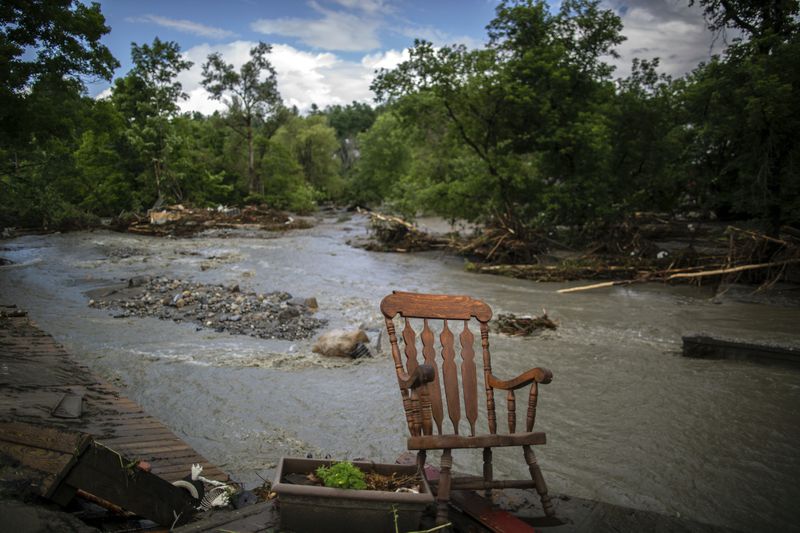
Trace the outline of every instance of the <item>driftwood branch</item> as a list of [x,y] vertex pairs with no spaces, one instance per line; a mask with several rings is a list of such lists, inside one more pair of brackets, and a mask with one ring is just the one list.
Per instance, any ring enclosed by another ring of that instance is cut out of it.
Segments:
[[373,219],[392,224],[397,224],[401,225],[405,227],[410,231],[415,232],[421,231],[412,224],[405,220],[401,218],[396,216],[388,215],[383,214],[372,211],[368,211],[357,207],[357,211],[362,214],[367,214]]
[[743,265],[735,267],[717,269],[694,272],[684,272],[670,273],[670,271],[666,271],[660,276],[648,276],[632,280],[625,280],[613,281],[563,289],[558,289],[558,293],[566,293],[579,292],[583,291],[648,281],[667,281],[679,279],[691,279],[712,276],[718,276],[747,271],[788,265],[789,264],[800,263],[800,258],[756,264]]
[[736,267],[727,268],[705,271],[690,273],[681,273],[673,274],[667,277],[666,280],[692,278],[702,277],[716,275],[722,275],[739,272],[773,267],[777,266],[781,266],[794,263],[800,263],[800,259],[790,259],[788,260],[771,262],[767,263],[744,265]]

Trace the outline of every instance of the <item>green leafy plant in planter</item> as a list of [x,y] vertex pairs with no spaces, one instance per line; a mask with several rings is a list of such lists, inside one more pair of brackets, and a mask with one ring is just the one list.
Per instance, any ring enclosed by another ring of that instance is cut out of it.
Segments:
[[330,467],[324,466],[317,468],[316,472],[316,476],[320,478],[326,487],[348,489],[362,490],[368,488],[365,479],[364,472],[349,462],[345,461],[334,463]]

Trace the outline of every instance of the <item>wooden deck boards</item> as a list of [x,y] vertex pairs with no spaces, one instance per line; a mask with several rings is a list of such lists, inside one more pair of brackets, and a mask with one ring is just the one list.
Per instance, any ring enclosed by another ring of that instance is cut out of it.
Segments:
[[[72,357],[50,336],[38,328],[26,317],[0,317],[0,420],[25,422],[84,432],[92,435],[96,441],[109,447],[128,458],[148,461],[152,466],[152,471],[168,481],[175,481],[189,474],[192,464],[198,463],[204,466],[203,476],[224,482],[230,477],[218,467],[212,464],[178,437],[158,420],[145,412],[138,404],[123,396],[117,388],[96,376]],[[80,418],[56,418],[50,413],[65,393],[83,394],[83,412]]]

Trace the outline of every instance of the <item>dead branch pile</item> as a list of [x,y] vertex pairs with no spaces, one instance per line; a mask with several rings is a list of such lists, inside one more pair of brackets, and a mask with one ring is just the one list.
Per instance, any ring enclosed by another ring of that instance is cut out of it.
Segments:
[[396,472],[386,475],[375,472],[365,472],[365,480],[368,490],[373,490],[394,492],[400,489],[412,489],[419,491],[421,484],[421,479],[418,473],[404,475]]
[[436,237],[424,232],[409,222],[399,217],[365,210],[359,208],[358,212],[369,216],[372,239],[359,244],[363,248],[370,251],[401,252],[420,251],[447,247],[450,242],[446,239]]
[[296,220],[286,213],[263,206],[247,206],[242,209],[219,206],[218,208],[191,208],[178,204],[149,211],[148,217],[134,216],[126,220],[127,224],[124,230],[134,233],[158,236],[190,236],[202,231],[214,228],[238,228],[247,227],[271,231],[306,228],[311,225],[305,220]]
[[700,284],[708,277],[717,285],[741,282],[755,284],[760,284],[759,290],[767,290],[782,280],[800,282],[800,231],[789,227],[783,228],[779,237],[772,237],[756,231],[729,226],[726,231],[728,242],[728,252],[722,261],[713,262],[718,256],[698,257],[695,266],[676,267],[674,262],[667,268],[640,272],[635,279],[619,280],[559,290],[558,292],[565,293],[647,281],[686,281]]
[[511,313],[505,314],[499,314],[492,324],[495,330],[501,333],[513,336],[527,336],[539,332],[544,329],[557,329],[558,323],[548,317],[546,310],[543,310],[542,316],[517,316]]
[[460,245],[457,250],[459,254],[490,264],[527,264],[535,261],[538,256],[547,252],[551,245],[564,246],[542,234],[509,222],[503,217],[497,217],[483,230],[481,234]]
[[466,267],[468,271],[490,274],[501,275],[541,282],[560,282],[593,279],[634,279],[641,274],[641,270],[635,266],[617,265],[612,265],[596,260],[572,261],[566,261],[556,265],[530,264],[513,264],[485,265],[473,263],[468,263]]

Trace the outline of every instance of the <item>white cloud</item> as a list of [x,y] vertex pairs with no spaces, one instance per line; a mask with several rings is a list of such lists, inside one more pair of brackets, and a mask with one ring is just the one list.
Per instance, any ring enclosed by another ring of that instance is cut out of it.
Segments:
[[324,8],[315,3],[311,3],[312,7],[321,14],[322,18],[312,19],[294,18],[290,17],[273,19],[259,19],[251,24],[251,29],[256,32],[287,37],[293,37],[310,46],[326,50],[349,51],[366,51],[381,47],[377,32],[380,25],[380,20],[369,16],[365,17],[343,12],[330,10]]
[[389,6],[382,0],[335,0],[336,3],[348,9],[357,9],[369,13],[386,12],[391,10]]
[[410,57],[408,49],[405,49],[401,51],[394,50],[366,55],[362,58],[361,63],[364,67],[375,70],[384,68],[387,69],[391,69],[397,66],[400,62],[408,60]]
[[[301,112],[307,112],[313,102],[322,108],[329,105],[346,104],[355,101],[371,102],[374,96],[368,88],[373,79],[375,70],[381,68],[392,68],[408,57],[407,51],[389,50],[385,52],[364,55],[360,61],[345,60],[332,53],[326,52],[316,53],[303,51],[286,44],[275,44],[269,58],[277,73],[278,89],[286,106],[297,106]],[[182,111],[197,111],[206,114],[225,109],[224,104],[210,99],[201,84],[202,76],[202,65],[210,53],[219,52],[225,61],[234,65],[237,69],[249,59],[249,50],[258,43],[243,41],[237,41],[226,44],[214,45],[205,44],[196,46],[186,51],[185,56],[195,64],[191,69],[180,74],[178,78],[189,98],[181,104]]]
[[236,33],[223,29],[209,26],[185,19],[173,19],[156,15],[149,14],[142,17],[131,18],[126,19],[132,22],[144,22],[153,23],[163,27],[174,29],[182,32],[204,37],[215,39],[223,39],[235,37]]
[[112,95],[112,89],[111,87],[107,87],[95,96],[95,100],[104,100],[109,99]]

